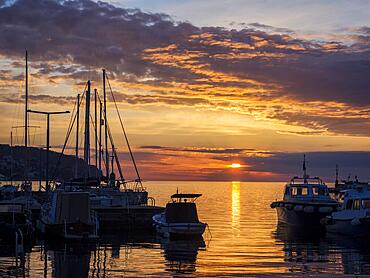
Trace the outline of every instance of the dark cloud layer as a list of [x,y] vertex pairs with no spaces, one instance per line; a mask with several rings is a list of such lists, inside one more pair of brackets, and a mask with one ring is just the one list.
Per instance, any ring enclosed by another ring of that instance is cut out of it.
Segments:
[[[106,3],[87,0],[66,1],[42,0],[19,0],[11,5],[5,5],[7,1],[1,0],[0,5],[0,55],[17,60],[28,48],[37,76],[47,75],[51,82],[58,82],[58,78],[71,79],[81,83],[88,76],[94,80],[100,77],[99,68],[107,68],[111,78],[128,86],[142,87],[150,94],[123,93],[116,99],[134,104],[164,103],[168,105],[197,106],[212,110],[221,109],[280,121],[287,124],[307,127],[322,132],[357,135],[369,135],[368,113],[370,105],[370,39],[369,26],[358,28],[352,36],[354,43],[350,45],[335,41],[320,42],[294,38],[294,31],[256,23],[247,24],[242,30],[232,30],[219,27],[199,27],[183,22],[176,22],[165,14],[147,13],[137,9],[118,8]],[[0,72],[4,78],[0,87],[9,86],[18,79]]]
[[193,32],[196,28],[186,23],[175,24],[166,14],[152,14],[144,13],[139,10],[117,8],[103,2],[96,3],[88,0],[72,1],[35,0],[19,0],[9,7],[1,8],[0,13],[0,53],[9,56],[21,56],[26,48],[31,52],[31,61],[48,61],[59,60],[67,63],[71,62],[86,66],[105,67],[109,70],[118,74],[126,72],[138,75],[144,75],[148,69],[145,62],[140,58],[142,51],[146,48],[164,45],[176,41]]

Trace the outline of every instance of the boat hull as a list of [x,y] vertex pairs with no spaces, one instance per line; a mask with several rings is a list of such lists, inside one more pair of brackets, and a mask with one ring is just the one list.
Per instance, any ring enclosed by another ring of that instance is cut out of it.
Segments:
[[98,239],[97,233],[96,233],[94,225],[78,222],[74,223],[62,224],[47,224],[42,221],[38,222],[38,227],[44,236],[49,239],[54,239],[61,238],[65,240],[69,240],[72,241],[76,240],[81,241],[94,241]]
[[156,215],[152,218],[157,232],[161,235],[165,237],[176,238],[201,238],[206,228],[206,224],[201,222],[195,223],[167,223],[163,221],[163,215]]
[[296,210],[294,206],[279,206],[281,207],[276,207],[278,219],[278,222],[281,223],[294,226],[300,226],[314,228],[322,228],[323,226],[321,220],[330,214],[333,210],[323,212],[319,211],[319,208],[316,208],[304,211],[304,207],[300,210]]
[[332,233],[349,236],[358,237],[370,237],[370,219],[366,217],[366,219],[356,221],[352,219],[344,220],[327,220],[323,223],[326,223],[326,228],[327,232]]

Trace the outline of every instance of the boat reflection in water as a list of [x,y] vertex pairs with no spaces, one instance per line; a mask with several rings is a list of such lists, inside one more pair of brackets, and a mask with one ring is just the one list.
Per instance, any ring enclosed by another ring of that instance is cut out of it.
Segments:
[[[44,257],[47,266],[47,259],[51,260],[52,267],[52,277],[60,278],[79,277],[88,277],[89,273],[91,252],[97,247],[95,245],[79,244],[64,244],[59,246],[46,246],[52,249],[47,251],[47,256]],[[44,270],[47,272],[47,269]]]
[[304,229],[290,226],[283,224],[278,224],[276,230],[273,235],[278,243],[283,243],[284,259],[287,264],[289,272],[300,273],[300,272],[307,273],[325,273],[330,263],[328,243],[324,240],[325,233],[318,230],[310,230],[308,231]]
[[327,234],[326,240],[338,250],[341,254],[342,272],[346,274],[370,275],[370,243],[368,238],[355,238],[346,236],[331,234]]
[[161,247],[164,251],[164,256],[166,260],[166,270],[169,271],[182,274],[188,273],[192,273],[196,271],[196,264],[198,252],[200,250],[205,250],[206,246],[205,241],[202,239],[204,238],[191,240],[171,240],[167,238],[161,238]]
[[293,228],[283,224],[278,224],[276,230],[273,234],[277,245],[283,244],[284,258],[285,263],[287,263],[288,271],[293,273],[322,274],[328,275],[339,274],[349,274],[370,275],[370,243],[365,239],[358,239],[330,234],[325,234],[325,232],[317,230],[317,231],[307,230],[300,228]]

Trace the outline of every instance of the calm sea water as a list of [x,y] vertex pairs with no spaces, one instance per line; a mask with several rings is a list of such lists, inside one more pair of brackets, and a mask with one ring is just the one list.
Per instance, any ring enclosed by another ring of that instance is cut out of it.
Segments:
[[250,277],[271,276],[284,277],[308,275],[330,277],[343,274],[350,276],[357,274],[370,275],[370,243],[349,238],[343,238],[322,234],[314,234],[302,231],[289,231],[277,226],[276,212],[270,208],[270,202],[280,198],[284,183],[210,182],[147,182],[145,185],[151,196],[155,197],[157,205],[165,205],[171,194],[175,193],[177,188],[183,193],[190,192],[202,193],[204,195],[197,201],[200,220],[209,223],[210,230],[204,235],[204,241],[185,241],[175,242],[159,238],[150,234],[122,234],[118,236],[104,236],[99,244],[89,245],[81,245],[61,244],[53,246],[39,242],[27,252],[23,262],[18,261],[18,268],[15,259],[4,250],[0,251],[0,277],[89,277],[216,277],[245,276]]

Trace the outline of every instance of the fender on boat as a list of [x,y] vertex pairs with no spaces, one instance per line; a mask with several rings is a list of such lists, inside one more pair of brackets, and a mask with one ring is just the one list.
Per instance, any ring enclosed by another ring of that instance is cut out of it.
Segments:
[[332,216],[326,216],[326,217],[320,220],[320,223],[323,225],[330,225],[334,224],[334,220],[333,220]]
[[284,204],[285,208],[289,209],[287,210],[291,210],[295,207],[294,206],[293,204],[285,204],[285,206]]
[[357,218],[352,219],[351,224],[352,225],[354,226],[362,224],[361,223],[361,219],[356,217]]
[[308,206],[304,207],[303,211],[307,213],[313,213],[314,211],[314,207],[312,206]]
[[297,205],[294,207],[294,211],[303,211],[303,206],[301,205]]
[[329,213],[333,211],[333,208],[329,207],[320,207],[319,210],[320,213]]

